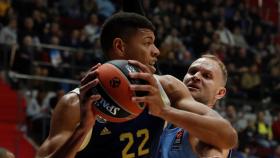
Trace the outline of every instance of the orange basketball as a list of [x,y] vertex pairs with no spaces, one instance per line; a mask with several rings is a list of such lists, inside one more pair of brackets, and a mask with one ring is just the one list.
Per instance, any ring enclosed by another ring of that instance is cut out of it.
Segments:
[[132,102],[131,97],[137,95],[144,95],[133,91],[129,89],[130,84],[143,84],[143,81],[139,80],[132,79],[128,77],[129,72],[139,72],[139,70],[136,66],[129,64],[127,60],[113,60],[108,62],[101,65],[98,69],[99,73],[98,78],[100,82],[96,87],[99,94],[103,97],[96,103],[94,107],[97,114],[108,121],[113,122],[122,122],[130,120],[136,117],[144,110],[145,106],[144,104],[139,104]]

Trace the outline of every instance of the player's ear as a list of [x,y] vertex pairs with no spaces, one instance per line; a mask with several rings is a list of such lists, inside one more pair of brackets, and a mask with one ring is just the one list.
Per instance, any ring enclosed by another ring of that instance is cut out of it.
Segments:
[[117,56],[122,57],[125,55],[125,42],[120,38],[115,38],[113,41],[113,46],[114,52]]
[[220,87],[218,91],[217,92],[216,96],[215,96],[217,100],[221,99],[222,98],[226,95],[226,88],[224,87]]

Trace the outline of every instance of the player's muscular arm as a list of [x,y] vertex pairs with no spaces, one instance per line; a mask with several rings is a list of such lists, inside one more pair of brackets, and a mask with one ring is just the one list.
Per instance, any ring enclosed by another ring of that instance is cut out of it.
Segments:
[[[75,129],[76,128],[79,121],[80,114],[79,103],[79,99],[77,95],[78,94],[70,93],[64,96],[59,102],[55,110],[54,111],[51,122],[51,126],[49,136],[40,148],[38,152],[37,157],[55,157],[56,153],[58,153],[63,149],[63,145],[69,146],[66,143],[73,134],[75,138],[76,137],[74,133]],[[66,153],[69,151],[65,151]]]
[[85,77],[81,80],[81,86],[79,90],[80,91],[79,95],[73,93],[69,93],[64,96],[59,102],[53,114],[51,122],[51,127],[49,136],[40,148],[38,152],[37,157],[43,157],[60,158],[64,157],[71,158],[75,156],[79,149],[83,141],[87,134],[94,125],[95,121],[95,115],[92,106],[93,102],[98,100],[102,96],[98,95],[86,95],[89,89],[97,85],[98,83],[98,79],[95,79],[96,73],[96,68],[101,64],[97,64],[96,66],[92,67]]
[[[88,125],[85,123],[80,122],[80,105],[79,98],[77,94],[72,93],[64,96],[59,102],[54,112],[51,123],[51,127],[49,136],[40,148],[37,154],[37,157],[43,157],[60,158],[65,157],[70,158],[74,158],[80,147],[85,137],[90,129],[93,125],[92,124]],[[90,104],[96,98],[94,98],[89,100]]]
[[193,135],[203,142],[213,145],[221,149],[228,149],[234,147],[237,143],[237,136],[236,132],[230,124],[229,122],[224,119],[216,112],[207,106],[196,101],[192,98],[190,93],[188,89],[182,82],[175,78],[171,76],[161,76],[160,79],[161,83],[170,99],[173,106],[174,104],[176,108],[166,106],[161,112],[160,117],[168,121],[186,129]]

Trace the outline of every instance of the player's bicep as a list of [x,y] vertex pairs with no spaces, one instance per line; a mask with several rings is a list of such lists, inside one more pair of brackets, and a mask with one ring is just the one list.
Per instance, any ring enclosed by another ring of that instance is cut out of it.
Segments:
[[69,138],[75,129],[79,122],[80,116],[80,112],[78,96],[75,94],[66,94],[58,103],[54,111],[52,116],[51,123],[50,132],[48,137],[41,146],[38,151],[38,157],[43,157],[47,156],[51,154],[59,148]]
[[73,93],[71,93],[62,97],[62,98],[58,103],[56,107],[52,116],[49,137],[52,137],[62,132],[73,132],[77,126],[80,120],[80,107],[79,100],[77,95]]

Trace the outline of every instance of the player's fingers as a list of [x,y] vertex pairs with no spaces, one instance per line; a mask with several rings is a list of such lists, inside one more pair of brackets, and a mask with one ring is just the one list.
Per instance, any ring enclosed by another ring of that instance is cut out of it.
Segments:
[[134,91],[141,91],[150,92],[148,93],[153,94],[155,90],[155,88],[153,86],[149,85],[130,85],[130,89]]
[[128,60],[128,63],[132,64],[138,67],[139,67],[142,72],[152,73],[150,69],[148,69],[150,68],[140,62],[135,60]]
[[93,107],[92,109],[92,105],[95,104],[93,103],[97,101],[102,97],[99,95],[92,95],[86,100],[85,100],[84,104],[81,105],[85,107],[84,108],[87,112],[90,111],[94,112]]
[[97,70],[98,67],[102,65],[99,63],[89,69],[86,74],[83,78],[81,82],[82,83],[87,82],[91,79],[87,76],[90,76],[95,77],[91,75],[93,74],[91,72],[95,70]]
[[99,63],[94,66],[90,68],[89,72],[94,70],[98,68],[100,65],[101,67],[101,63]]
[[146,103],[149,102],[149,98],[151,98],[149,96],[145,96],[139,97],[135,96],[131,98],[133,102],[138,103],[144,103],[142,102]]
[[129,77],[133,78],[134,79],[141,79],[149,83],[149,84],[154,86],[155,84],[156,86],[156,80],[152,74],[148,73],[136,72],[132,72],[134,73],[129,73]]
[[97,79],[95,79],[91,81],[87,83],[87,84],[80,87],[80,98],[83,102],[92,95],[95,94],[91,89],[96,86],[99,82],[99,80]]
[[93,70],[95,71],[92,71],[86,74],[86,75],[81,81],[81,85],[84,85],[93,80],[97,78],[98,74],[98,70]]
[[81,86],[80,89],[80,90],[84,92],[89,90],[91,88],[95,86],[99,83],[99,81],[97,78],[87,83],[86,84]]

